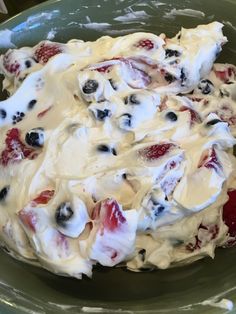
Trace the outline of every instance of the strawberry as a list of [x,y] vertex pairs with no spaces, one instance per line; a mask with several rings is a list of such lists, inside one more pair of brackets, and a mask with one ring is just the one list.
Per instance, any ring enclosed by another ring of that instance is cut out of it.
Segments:
[[47,41],[41,41],[36,47],[34,54],[36,61],[42,64],[44,64],[48,62],[48,60],[54,56],[63,52],[62,46],[60,44]]
[[37,197],[32,200],[32,204],[33,202],[34,206],[37,206],[39,204],[46,204],[50,201],[54,194],[54,190],[45,190],[41,192]]
[[188,111],[190,115],[190,125],[193,125],[195,123],[201,123],[201,118],[197,112],[190,108],[185,106],[182,106],[180,109],[181,112]]
[[222,82],[226,83],[232,79],[233,80],[235,79],[236,71],[236,69],[232,66],[230,66],[228,67],[223,70],[218,70],[214,69],[214,72],[217,78],[219,78]]
[[97,71],[101,73],[105,73],[109,72],[110,68],[112,65],[105,65],[107,66],[102,66],[95,69]]
[[112,232],[118,229],[122,224],[126,222],[126,218],[123,215],[119,205],[116,200],[110,198],[106,198],[108,199],[103,200],[97,204],[95,206],[91,216],[93,220],[100,220],[100,221],[102,225],[102,229],[106,229]]
[[143,39],[141,40],[135,44],[135,47],[140,48],[142,48],[148,51],[149,50],[153,49],[155,45],[154,44],[150,39]]
[[172,148],[176,147],[176,145],[172,143],[163,143],[161,144],[155,144],[144,148],[139,150],[138,153],[140,156],[147,160],[155,160],[161,157],[162,157],[169,152]]
[[13,129],[8,130],[5,141],[6,147],[2,152],[0,158],[0,162],[3,166],[7,166],[10,162],[14,163],[19,162],[24,159],[26,158],[31,159],[35,158],[37,155],[33,149],[27,147],[20,139],[20,133],[19,129],[15,128],[11,128]]
[[37,221],[37,216],[35,212],[31,210],[27,210],[23,209],[19,212],[19,217],[22,223],[28,228],[32,231],[35,232],[36,230],[35,225],[36,227]]
[[199,165],[198,163],[198,168],[203,167],[205,167],[209,169],[213,169],[217,172],[219,172],[220,169],[222,169],[222,166],[217,157],[216,151],[215,151],[214,147],[210,149],[209,150],[204,152],[201,157],[200,160]]
[[226,204],[224,205],[223,210],[223,219],[224,223],[229,227],[228,232],[230,236],[231,237],[235,239],[231,239],[227,242],[227,246],[232,246],[236,244],[236,190],[232,190],[234,191],[228,191],[228,194],[229,198]]

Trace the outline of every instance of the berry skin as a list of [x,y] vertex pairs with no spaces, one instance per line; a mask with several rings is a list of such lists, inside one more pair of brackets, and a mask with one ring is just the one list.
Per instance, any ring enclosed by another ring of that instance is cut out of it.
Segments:
[[174,112],[171,111],[169,112],[165,115],[166,119],[167,119],[173,122],[177,121],[178,117]]
[[48,60],[54,56],[63,52],[61,45],[59,45],[59,44],[46,41],[40,43],[36,47],[36,49],[34,53],[34,57],[36,61],[42,64],[44,64],[48,62]]
[[10,186],[6,186],[0,190],[0,202],[4,201],[6,199],[8,192],[10,188]]
[[213,84],[210,80],[206,79],[202,79],[204,80],[201,80],[198,86],[198,88],[201,92],[202,94],[206,95],[212,93],[213,89],[214,89],[214,85]]
[[202,157],[201,158],[199,163],[198,168],[203,167],[205,167],[209,169],[213,169],[217,172],[219,172],[220,169],[222,169],[222,166],[219,161],[217,157],[216,152],[214,148],[211,149],[206,152],[208,153],[204,152]]
[[228,232],[230,236],[231,237],[235,239],[231,239],[227,242],[227,246],[232,246],[236,244],[236,190],[232,190],[234,191],[228,191],[229,200],[228,201],[224,206],[223,209],[223,219],[224,223],[229,227]]
[[142,48],[148,51],[154,48],[154,43],[149,39],[142,39],[144,40],[140,40],[136,45],[135,43],[135,47],[140,48]]
[[44,143],[44,132],[43,128],[33,128],[28,132],[26,133],[25,140],[28,145],[34,147],[42,147]]
[[172,148],[176,147],[176,145],[172,143],[163,143],[161,144],[155,144],[151,146],[149,146],[139,150],[138,153],[139,155],[147,160],[155,160],[160,158],[167,154]]
[[111,111],[107,109],[102,110],[98,109],[97,108],[95,115],[96,119],[100,121],[103,121],[106,117],[110,117],[111,115]]
[[96,89],[97,91],[99,85],[97,81],[95,80],[90,79],[86,81],[82,89],[83,93],[86,94],[91,94],[95,92],[96,92]]
[[47,204],[51,199],[54,195],[54,190],[45,190],[41,192],[37,197],[33,199],[31,204],[34,208],[35,207],[39,204]]
[[173,57],[179,57],[181,54],[179,51],[170,49],[166,49],[165,53],[165,57],[168,58],[175,56]]

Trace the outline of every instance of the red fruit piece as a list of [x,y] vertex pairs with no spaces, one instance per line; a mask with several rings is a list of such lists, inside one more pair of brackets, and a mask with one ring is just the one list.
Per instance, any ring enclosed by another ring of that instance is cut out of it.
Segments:
[[140,40],[137,44],[136,42],[135,47],[142,48],[144,48],[146,50],[150,50],[154,48],[154,43],[149,39],[144,39]]
[[45,116],[52,108],[52,106],[49,106],[48,108],[44,110],[37,114],[37,116],[39,119]]
[[10,50],[3,56],[3,66],[9,73],[17,75],[20,71],[20,65],[17,60],[15,60],[12,56],[14,51]]
[[39,204],[47,204],[52,198],[54,194],[54,190],[45,190],[41,192],[37,197],[32,200],[32,205],[37,206]]
[[155,160],[163,156],[169,152],[172,148],[176,147],[176,145],[172,143],[164,143],[160,144],[155,144],[144,148],[139,150],[138,153],[140,156],[148,160]]
[[32,231],[35,232],[36,230],[35,225],[36,227],[37,221],[37,216],[35,212],[31,210],[27,210],[23,209],[19,212],[19,217],[22,223],[28,228]]
[[234,79],[235,75],[236,75],[236,71],[234,67],[228,67],[221,71],[222,70],[214,70],[214,72],[217,78],[218,78],[225,83],[229,81],[230,79]]
[[93,218],[92,219],[96,220],[100,219],[101,220],[102,228],[106,229],[112,232],[119,228],[121,224],[125,223],[126,219],[123,215],[119,205],[116,200],[110,198],[106,198],[108,199],[103,200],[95,206],[91,216]]
[[97,71],[101,73],[105,73],[109,72],[109,70],[112,65],[105,65],[107,66],[102,66],[95,69]]
[[236,190],[232,190],[234,191],[228,191],[228,194],[229,198],[226,204],[224,205],[223,210],[223,219],[224,223],[229,227],[228,232],[231,237],[235,239],[230,239],[227,244],[228,246],[232,246],[236,244]]
[[219,172],[220,169],[222,169],[222,166],[217,157],[216,152],[214,148],[211,148],[211,149],[203,153],[200,159],[200,161],[198,167],[198,168],[203,167],[205,167],[209,169],[213,169],[217,172]]
[[197,112],[190,108],[185,106],[182,106],[180,109],[181,112],[186,111],[188,111],[190,115],[190,124],[193,125],[195,123],[200,123],[202,122],[201,118]]
[[34,51],[34,56],[37,62],[43,64],[47,63],[49,59],[58,54],[63,52],[62,46],[57,43],[56,43],[45,41],[46,42],[41,42],[36,48],[35,53]]
[[26,158],[31,159],[35,158],[38,154],[32,149],[27,147],[20,139],[20,133],[19,129],[15,128],[11,128],[13,129],[8,130],[5,141],[6,147],[1,153],[0,162],[3,166],[7,166],[10,162],[13,163],[19,162],[24,159]]

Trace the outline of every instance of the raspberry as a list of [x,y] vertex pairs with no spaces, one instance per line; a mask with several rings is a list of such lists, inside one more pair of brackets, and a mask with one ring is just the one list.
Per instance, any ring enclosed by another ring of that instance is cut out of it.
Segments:
[[7,166],[10,162],[14,163],[19,162],[24,159],[26,158],[31,159],[35,158],[37,155],[33,149],[27,147],[20,139],[20,134],[19,129],[15,128],[11,128],[13,129],[8,130],[7,135],[5,141],[6,147],[2,152],[0,158],[0,162],[3,166]]
[[154,43],[149,39],[142,39],[144,40],[140,40],[137,44],[136,42],[135,47],[140,48],[144,48],[146,50],[150,50],[154,48]]
[[47,63],[49,59],[58,54],[63,52],[61,45],[59,45],[59,44],[46,41],[43,41],[45,42],[41,42],[38,46],[37,44],[36,49],[34,53],[34,56],[38,63],[44,64]]
[[138,152],[140,156],[148,160],[155,160],[161,157],[162,157],[170,151],[170,149],[175,147],[176,145],[172,143],[164,143],[160,144],[157,144],[150,146],[144,148],[139,150]]

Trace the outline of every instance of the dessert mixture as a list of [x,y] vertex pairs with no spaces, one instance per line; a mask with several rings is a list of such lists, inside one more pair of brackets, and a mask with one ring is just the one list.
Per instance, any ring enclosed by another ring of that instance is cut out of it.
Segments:
[[177,265],[190,263],[205,256],[214,257],[215,247],[233,246],[236,241],[236,160],[233,154],[236,132],[236,69],[235,65],[214,63],[227,39],[222,33],[222,24],[215,22],[190,29],[182,29],[174,38],[169,38],[164,34],[136,33],[116,38],[105,36],[93,42],[78,40],[72,40],[65,44],[43,41],[35,46],[9,50],[0,57],[0,71],[4,76],[3,87],[8,91],[9,97],[0,103],[0,245],[16,258],[39,265],[57,274],[79,278],[84,274],[91,277],[93,265],[98,264],[111,267],[119,264],[133,271],[139,271],[158,268],[164,269]]

